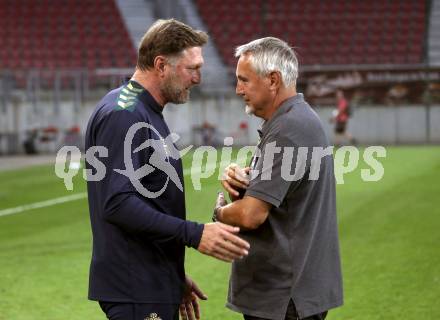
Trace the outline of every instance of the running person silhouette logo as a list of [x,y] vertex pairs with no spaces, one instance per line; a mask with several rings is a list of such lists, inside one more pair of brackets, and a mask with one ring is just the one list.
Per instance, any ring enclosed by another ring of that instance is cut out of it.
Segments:
[[[181,151],[176,148],[174,143],[180,138],[175,132],[170,134],[164,139],[157,130],[150,124],[143,122],[139,122],[132,125],[127,132],[124,142],[124,159],[125,169],[113,169],[117,172],[128,177],[135,188],[139,193],[148,198],[157,198],[164,192],[167,187],[170,180],[183,192],[183,186],[176,170],[169,161],[170,158],[176,160],[180,158],[192,148],[192,144]],[[139,181],[157,169],[165,173],[167,177],[161,189],[157,191],[150,191]],[[138,152],[149,147],[153,149],[148,163],[135,170],[132,161],[131,154]],[[150,138],[133,150],[131,150],[134,137],[137,131],[143,128],[150,129],[153,134],[156,135],[157,139]]]

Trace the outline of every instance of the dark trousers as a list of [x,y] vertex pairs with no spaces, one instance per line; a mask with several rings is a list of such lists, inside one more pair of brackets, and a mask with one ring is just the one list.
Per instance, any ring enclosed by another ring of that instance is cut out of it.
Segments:
[[[300,319],[298,315],[294,304],[292,300],[290,300],[286,314],[285,319],[286,320],[323,320],[326,318],[327,312],[326,312],[319,314]],[[247,315],[244,315],[244,319],[247,320],[271,320],[269,319],[261,318]]]
[[179,305],[169,304],[148,304],[126,303],[108,302],[104,302],[100,301],[99,304],[101,308],[106,315],[108,320],[159,320],[157,319],[166,320],[179,320]]

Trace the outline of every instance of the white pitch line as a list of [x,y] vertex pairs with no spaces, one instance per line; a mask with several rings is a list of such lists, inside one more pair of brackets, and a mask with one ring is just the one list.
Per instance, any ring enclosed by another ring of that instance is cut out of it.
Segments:
[[[82,199],[87,197],[87,192],[78,193],[67,196],[60,197],[38,202],[33,203],[16,207],[0,210],[0,217],[3,216],[15,214],[34,209],[48,207],[63,203]],[[196,169],[191,172],[191,168],[188,168],[183,171],[183,174],[186,176],[191,174],[197,175],[201,174],[202,170],[200,169],[202,168]],[[217,168],[221,163],[217,163],[214,165],[208,165],[205,167],[205,171],[210,171]],[[237,162],[241,162],[239,158]]]
[[51,199],[45,201],[37,202],[33,203],[12,208],[11,208],[0,210],[0,216],[4,216],[18,213],[29,210],[40,208],[47,207],[59,204],[76,200],[82,199],[87,197],[87,193],[83,192],[85,193],[79,193],[67,196],[60,197]]

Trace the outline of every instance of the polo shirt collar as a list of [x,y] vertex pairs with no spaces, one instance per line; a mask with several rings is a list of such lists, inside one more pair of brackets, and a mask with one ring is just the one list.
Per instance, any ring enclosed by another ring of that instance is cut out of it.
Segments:
[[271,118],[266,121],[263,122],[260,129],[258,132],[260,138],[267,133],[268,129],[270,128],[270,124],[277,118],[281,116],[290,110],[293,106],[293,105],[304,102],[304,98],[302,93],[297,93],[296,95],[292,97],[285,100],[274,113]]

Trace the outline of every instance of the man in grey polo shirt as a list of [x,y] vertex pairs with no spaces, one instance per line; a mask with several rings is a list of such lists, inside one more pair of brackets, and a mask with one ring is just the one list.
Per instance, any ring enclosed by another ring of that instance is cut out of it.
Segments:
[[[332,151],[318,116],[304,100],[303,95],[296,92],[296,81],[298,73],[298,63],[294,52],[284,41],[270,37],[256,40],[237,48],[235,55],[239,58],[236,71],[237,81],[236,91],[246,102],[246,111],[264,120],[260,133],[260,140],[249,168],[241,168],[234,164],[226,167],[222,184],[233,202],[228,205],[220,192],[213,218],[225,223],[241,227],[243,238],[252,245],[248,256],[233,263],[227,305],[230,309],[243,313],[245,319],[324,319],[329,309],[342,305],[342,282],[337,228],[335,186]],[[246,175],[250,170],[250,180]]]

